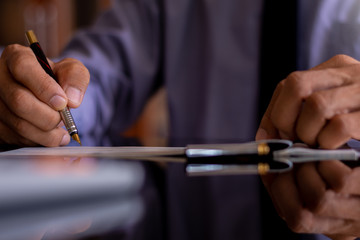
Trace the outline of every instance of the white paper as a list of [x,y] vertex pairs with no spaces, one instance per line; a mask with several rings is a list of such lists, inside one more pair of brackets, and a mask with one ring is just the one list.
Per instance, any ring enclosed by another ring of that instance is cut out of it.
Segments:
[[48,148],[42,147],[22,148],[14,150],[3,152],[0,153],[0,159],[16,157],[28,158],[35,157],[76,157],[99,158],[133,159],[137,159],[167,161],[183,162],[186,160],[180,157],[185,154],[185,148],[179,147],[109,147],[91,147],[83,146],[81,147],[60,147]]

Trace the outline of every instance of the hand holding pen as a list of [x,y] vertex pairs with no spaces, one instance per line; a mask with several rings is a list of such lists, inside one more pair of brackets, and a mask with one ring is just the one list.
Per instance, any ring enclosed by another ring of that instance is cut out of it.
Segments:
[[33,146],[37,145],[50,146],[54,146],[67,145],[70,141],[70,136],[66,129],[59,126],[61,119],[59,111],[67,107],[74,108],[78,107],[81,103],[89,81],[89,74],[86,68],[78,61],[74,59],[65,59],[57,63],[53,63],[49,61],[51,66],[58,81],[58,83],[44,71],[30,48],[14,44],[5,48],[0,59],[0,144],[8,144],[20,146]]
[[[42,50],[38,41],[33,31],[31,30],[26,32],[26,36],[30,45],[30,47],[33,51],[38,61],[47,74],[53,78],[56,82],[58,82],[56,77],[45,55]],[[63,122],[71,137],[81,145],[81,142],[78,134],[78,130],[76,125],[73,119],[72,115],[68,106],[63,107],[65,108],[60,109],[59,113]]]

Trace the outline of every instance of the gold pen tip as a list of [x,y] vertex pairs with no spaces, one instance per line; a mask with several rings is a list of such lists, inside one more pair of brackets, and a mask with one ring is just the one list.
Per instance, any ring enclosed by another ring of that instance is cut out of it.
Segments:
[[73,140],[74,140],[80,144],[81,147],[82,145],[82,144],[78,135],[79,134],[74,134],[71,136]]

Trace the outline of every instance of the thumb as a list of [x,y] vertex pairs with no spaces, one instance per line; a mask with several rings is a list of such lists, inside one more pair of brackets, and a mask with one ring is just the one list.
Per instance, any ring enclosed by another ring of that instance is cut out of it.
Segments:
[[67,58],[55,64],[54,65],[54,72],[58,79],[59,83],[62,87],[66,94],[68,98],[68,106],[71,108],[76,108],[80,106],[89,83],[90,77],[89,71],[87,69],[81,62],[75,59]]

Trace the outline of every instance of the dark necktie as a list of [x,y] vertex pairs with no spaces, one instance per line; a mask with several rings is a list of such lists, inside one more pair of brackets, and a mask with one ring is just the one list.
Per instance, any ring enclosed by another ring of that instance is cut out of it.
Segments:
[[[262,33],[261,46],[260,77],[259,119],[260,121],[269,103],[276,85],[290,73],[296,70],[296,44],[297,0],[263,0],[264,7]],[[289,239],[295,240],[300,239],[300,235],[294,233],[287,228],[286,224],[277,214],[273,206],[270,197],[262,185],[261,190],[262,224],[262,232],[263,240],[272,239],[282,240]]]
[[297,10],[297,0],[264,0],[264,8],[261,44],[260,77],[260,91],[259,114],[261,118],[266,109],[276,85],[290,73],[296,70],[296,32]]

